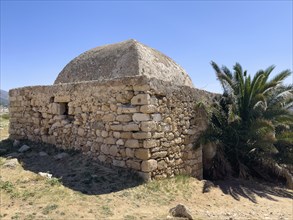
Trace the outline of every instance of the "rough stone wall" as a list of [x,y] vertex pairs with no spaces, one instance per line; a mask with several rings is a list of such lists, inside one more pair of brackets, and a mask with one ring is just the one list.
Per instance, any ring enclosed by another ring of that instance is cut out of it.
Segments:
[[177,174],[186,174],[202,178],[202,150],[200,146],[196,151],[192,150],[193,145],[201,131],[206,127],[206,119],[195,107],[196,102],[209,100],[213,94],[187,87],[174,86],[169,83],[156,79],[149,79],[145,77],[130,77],[125,79],[64,84],[49,86],[41,86],[27,87],[10,90],[10,139],[26,139],[50,143],[64,149],[77,149],[104,163],[136,170],[144,179],[163,178]]

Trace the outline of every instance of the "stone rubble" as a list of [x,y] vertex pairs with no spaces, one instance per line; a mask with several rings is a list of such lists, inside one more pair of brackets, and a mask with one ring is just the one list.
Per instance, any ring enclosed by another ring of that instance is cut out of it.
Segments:
[[178,204],[176,207],[172,208],[169,210],[169,214],[174,217],[185,218],[183,219],[193,220],[193,218],[191,214],[191,213],[188,208],[187,208],[183,205],[182,204]]
[[16,167],[19,163],[17,158],[11,158],[13,159],[9,159],[4,162],[3,167],[5,167],[12,168],[12,169]]
[[39,175],[46,178],[51,179],[52,178],[52,174],[43,172],[39,172],[38,175]]

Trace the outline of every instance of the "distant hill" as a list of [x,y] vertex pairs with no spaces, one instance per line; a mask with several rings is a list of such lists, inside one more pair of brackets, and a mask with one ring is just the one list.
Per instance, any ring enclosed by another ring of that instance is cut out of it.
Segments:
[[0,105],[8,106],[9,102],[9,97],[8,92],[4,91],[5,90],[0,90]]

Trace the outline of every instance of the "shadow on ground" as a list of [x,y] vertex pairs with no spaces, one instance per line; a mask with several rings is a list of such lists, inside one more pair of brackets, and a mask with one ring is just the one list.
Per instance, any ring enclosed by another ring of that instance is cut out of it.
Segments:
[[[144,182],[133,172],[121,168],[105,166],[98,162],[77,151],[67,151],[61,150],[52,145],[41,143],[36,143],[29,141],[23,141],[17,146],[13,147],[13,142],[7,139],[0,142],[0,156],[7,158],[17,158],[25,170],[28,170],[36,173],[43,172],[49,172],[54,178],[59,178],[63,185],[76,191],[91,195],[97,195],[110,193],[137,186]],[[247,181],[249,180],[230,179],[232,180],[216,181],[215,182],[205,181],[203,188],[203,192],[209,192],[209,190],[215,186],[222,190],[223,193],[232,196],[235,200],[240,200],[241,197],[246,198],[255,203],[257,203],[256,196],[266,198],[273,201],[277,201],[277,197],[281,197],[293,199],[293,192],[281,186],[271,185],[267,183],[256,182],[255,180]],[[25,144],[31,147],[26,153],[18,153],[18,149]],[[68,155],[61,159],[56,159],[55,156],[66,152]],[[42,151],[43,156],[39,155]]]
[[[120,168],[106,166],[77,151],[64,151],[57,148],[55,146],[43,143],[36,143],[29,141],[23,141],[17,146],[13,147],[13,142],[7,139],[0,142],[0,156],[7,158],[17,158],[24,169],[37,173],[42,172],[48,172],[54,177],[60,179],[63,185],[77,191],[79,191],[85,194],[94,195],[106,194],[137,186],[144,182],[133,172]],[[24,144],[28,145],[30,149],[23,153],[19,153],[18,150]],[[61,153],[66,153],[62,159],[56,159],[56,155]]]
[[271,184],[269,184],[265,182],[258,182],[255,180],[248,180],[234,179],[230,179],[232,180],[228,180],[218,181],[214,182],[214,185],[221,189],[224,194],[232,196],[235,200],[240,200],[241,197],[246,198],[253,202],[253,203],[257,203],[257,201],[256,196],[274,201],[278,201],[276,197],[280,197],[293,199],[293,192],[287,189],[283,186],[279,186]]

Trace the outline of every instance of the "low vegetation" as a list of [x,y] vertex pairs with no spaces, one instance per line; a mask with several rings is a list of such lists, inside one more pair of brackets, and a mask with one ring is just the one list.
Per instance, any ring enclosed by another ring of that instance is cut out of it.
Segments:
[[277,177],[284,178],[289,188],[293,189],[293,179],[292,174],[289,169],[293,162],[293,114],[292,110],[293,102],[293,85],[284,85],[283,81],[292,73],[288,70],[283,71],[271,79],[268,79],[275,67],[271,66],[265,70],[260,70],[252,77],[243,70],[240,64],[236,63],[232,72],[226,67],[219,68],[217,64],[212,61],[212,65],[223,88],[223,94],[217,97],[211,109],[205,109],[210,121],[209,127],[201,139],[201,142],[204,146],[215,145],[216,153],[211,162],[209,161],[210,166],[206,167],[205,173],[206,177],[213,179],[223,178],[233,176],[247,179],[251,177],[257,177],[271,181]]
[[0,140],[2,140],[8,137],[8,133],[9,121],[9,114],[7,113],[2,113],[4,114],[0,114]]

